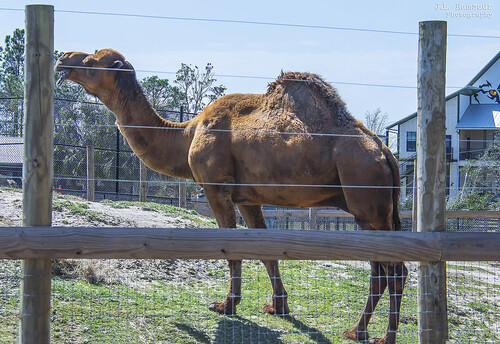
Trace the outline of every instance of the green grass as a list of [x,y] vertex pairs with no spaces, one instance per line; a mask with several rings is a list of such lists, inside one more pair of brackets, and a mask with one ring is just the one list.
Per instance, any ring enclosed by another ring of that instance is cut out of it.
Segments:
[[218,227],[214,218],[209,218],[201,216],[194,210],[189,210],[169,205],[150,202],[120,201],[116,202],[108,200],[105,200],[101,202],[109,205],[114,208],[120,209],[124,209],[128,208],[132,206],[136,206],[140,208],[145,211],[150,211],[163,213],[174,216],[179,216],[192,221],[196,224],[197,227],[212,228]]
[[82,202],[78,202],[69,200],[65,200],[55,199],[53,202],[53,211],[62,211],[67,210],[70,214],[85,217],[88,221],[107,224],[114,224],[108,220],[103,213],[91,210],[89,208],[88,204]]
[[[55,275],[52,281],[52,307],[51,330],[53,343],[274,343],[350,343],[341,337],[341,332],[352,327],[365,303],[368,286],[368,270],[349,263],[337,262],[283,261],[281,269],[283,278],[289,293],[289,302],[293,315],[286,317],[274,317],[262,313],[261,307],[270,301],[272,290],[265,270],[260,262],[246,261],[243,268],[243,299],[238,308],[239,315],[232,317],[218,315],[208,310],[207,306],[210,302],[222,300],[227,290],[227,274],[224,268],[207,271],[211,281],[189,277],[186,281],[171,281],[161,276],[141,276],[141,280],[146,282],[133,285],[127,283],[93,284],[81,279],[67,278]],[[471,338],[477,343],[498,342],[500,338],[490,329],[498,324],[498,313],[499,305],[485,298],[477,291],[472,297],[470,291],[474,286],[472,281],[452,279],[449,292],[468,299],[457,302],[449,300],[450,343],[465,343]],[[17,336],[17,320],[19,277],[19,262],[1,261],[2,276],[9,276],[0,280],[2,324],[0,328],[0,343],[15,343]],[[416,288],[409,283],[403,301],[398,343],[416,343],[418,334],[416,310]],[[388,296],[384,295],[370,324],[369,330],[372,335],[382,335],[387,327]],[[487,293],[499,293],[497,288]]]

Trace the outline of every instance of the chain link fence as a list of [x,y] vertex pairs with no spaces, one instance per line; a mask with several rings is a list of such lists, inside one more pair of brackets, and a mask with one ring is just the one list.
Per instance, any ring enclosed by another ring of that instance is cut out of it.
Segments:
[[[95,182],[95,200],[139,200],[140,161],[134,154],[116,126],[114,116],[102,103],[56,99],[54,103],[54,188],[59,192],[85,197],[87,190],[87,150],[90,145],[94,148]],[[23,98],[0,98],[0,173],[3,185],[22,187]],[[147,176],[147,194],[151,201],[178,205],[179,193],[179,180],[148,169]],[[175,122],[191,119],[195,114],[159,109],[158,113],[165,119]],[[188,193],[196,191],[196,185],[188,182]],[[194,209],[196,203],[188,205]]]

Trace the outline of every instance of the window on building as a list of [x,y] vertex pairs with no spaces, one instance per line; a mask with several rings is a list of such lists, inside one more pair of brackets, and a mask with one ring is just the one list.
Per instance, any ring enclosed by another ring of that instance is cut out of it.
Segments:
[[406,151],[409,152],[416,152],[416,132],[412,131],[409,131],[405,134],[407,134],[406,143]]

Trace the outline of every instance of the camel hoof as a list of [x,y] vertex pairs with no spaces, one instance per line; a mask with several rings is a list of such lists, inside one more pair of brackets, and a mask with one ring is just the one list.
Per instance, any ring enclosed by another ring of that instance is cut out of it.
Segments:
[[342,335],[343,337],[351,340],[361,342],[365,342],[368,340],[369,336],[368,331],[359,331],[351,330],[347,330],[342,333]]
[[216,312],[220,314],[227,315],[236,315],[236,309],[235,309],[232,307],[227,307],[227,304],[224,302],[214,302],[209,305],[209,310]]
[[277,308],[277,309],[272,305],[268,304],[268,305],[263,306],[263,311],[271,315],[286,315],[290,314],[290,312],[288,306],[280,307]]

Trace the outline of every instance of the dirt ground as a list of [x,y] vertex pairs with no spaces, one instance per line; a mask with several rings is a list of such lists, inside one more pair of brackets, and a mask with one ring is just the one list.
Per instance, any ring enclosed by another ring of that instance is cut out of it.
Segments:
[[[53,271],[56,275],[85,279],[94,284],[110,284],[119,283],[133,286],[138,283],[142,283],[140,279],[134,278],[139,275],[154,276],[168,280],[183,281],[193,278],[203,279],[207,282],[211,281],[207,271],[215,269],[226,268],[226,263],[222,261],[198,260],[133,260],[103,259],[81,260],[67,259],[63,260],[54,260]],[[54,204],[60,204],[53,207],[52,226],[97,227],[104,227],[173,228],[195,228],[199,226],[193,220],[159,211],[147,210],[139,206],[129,205],[124,208],[116,208],[110,204],[98,202],[89,202],[77,197],[56,195]],[[22,190],[0,188],[0,227],[7,227],[22,226]],[[86,212],[97,216],[87,216],[76,213],[66,206],[66,202],[82,205]],[[199,219],[205,219],[201,215]]]
[[[63,200],[68,200],[75,203],[85,204],[90,211],[96,212],[106,221],[96,221],[80,215],[72,213],[70,210],[63,207],[53,211],[52,226],[109,226],[132,227],[145,227],[154,228],[165,227],[182,228],[189,227],[193,228],[197,226],[194,222],[179,216],[174,216],[159,212],[146,210],[138,206],[129,206],[125,209],[115,208],[109,204],[98,202],[88,202],[78,197],[64,196]],[[22,226],[22,194],[21,190],[15,189],[6,189],[2,188],[0,191],[0,226]]]

